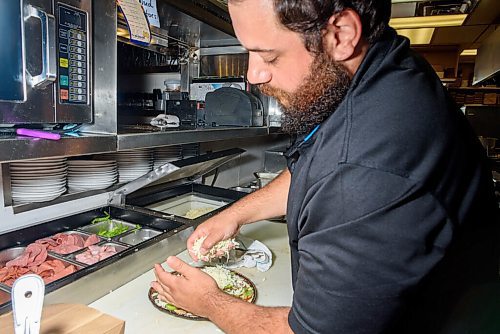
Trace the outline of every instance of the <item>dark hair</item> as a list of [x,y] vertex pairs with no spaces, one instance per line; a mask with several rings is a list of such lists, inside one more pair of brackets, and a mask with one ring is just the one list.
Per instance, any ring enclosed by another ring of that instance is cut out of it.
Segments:
[[347,9],[353,9],[360,17],[363,29],[363,37],[371,44],[375,43],[380,37],[388,25],[391,13],[391,0],[329,0],[325,1],[317,0],[273,0],[276,13],[279,20],[284,26],[293,31],[303,35],[305,45],[308,50],[312,52],[321,52],[323,48],[322,43],[322,31],[326,26],[329,18],[333,15],[341,12]]

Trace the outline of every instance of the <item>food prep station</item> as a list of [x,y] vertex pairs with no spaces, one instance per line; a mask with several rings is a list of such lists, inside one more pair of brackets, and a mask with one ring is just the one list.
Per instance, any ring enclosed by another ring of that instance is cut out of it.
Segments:
[[[153,265],[164,261],[167,256],[177,254],[185,249],[187,237],[193,232],[195,226],[245,195],[247,193],[192,183],[196,179],[241,154],[243,149],[230,149],[189,158],[168,163],[139,178],[124,185],[111,193],[107,204],[98,208],[4,234],[0,236],[0,271],[10,261],[23,254],[27,246],[38,240],[63,234],[80,236],[85,240],[93,235],[98,235],[99,239],[95,246],[110,246],[117,250],[115,254],[91,264],[79,262],[78,255],[88,251],[87,247],[65,254],[48,250],[47,260],[60,260],[65,267],[74,266],[75,271],[46,284],[46,294],[45,299],[47,303],[70,302],[89,304],[151,269]],[[11,286],[0,282],[0,314],[11,310],[10,294]],[[111,231],[119,232],[115,235],[107,234]],[[185,216],[190,212],[191,218]]]

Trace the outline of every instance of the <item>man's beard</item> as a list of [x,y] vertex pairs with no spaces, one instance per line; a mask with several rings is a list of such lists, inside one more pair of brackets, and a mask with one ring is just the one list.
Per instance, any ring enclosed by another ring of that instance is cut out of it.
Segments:
[[315,126],[321,123],[335,111],[346,95],[350,85],[351,79],[345,67],[340,64],[333,61],[325,54],[321,53],[315,57],[309,74],[304,81],[294,93],[289,93],[277,88],[272,87],[268,84],[263,84],[258,86],[263,94],[276,98],[282,108],[283,113],[282,118],[282,129],[285,133],[300,135],[310,132]]

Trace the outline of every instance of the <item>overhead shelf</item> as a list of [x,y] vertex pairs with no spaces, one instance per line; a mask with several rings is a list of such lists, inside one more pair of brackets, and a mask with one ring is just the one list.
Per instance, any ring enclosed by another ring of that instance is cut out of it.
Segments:
[[117,139],[115,135],[103,135],[83,134],[79,137],[64,136],[59,140],[55,141],[37,138],[22,137],[13,135],[10,136],[4,135],[0,138],[0,163],[22,160],[34,159],[50,157],[82,155],[99,153],[112,152],[116,150]]
[[128,131],[123,133],[106,135],[88,134],[83,134],[79,137],[64,136],[57,141],[36,138],[22,137],[13,135],[0,137],[0,163],[6,163],[15,161],[53,157],[97,154],[142,148],[184,144],[255,137],[278,133],[278,128],[256,127],[243,128],[239,126],[229,128],[200,129],[192,130],[176,130],[160,132]]
[[239,138],[247,138],[259,136],[265,136],[270,134],[270,129],[266,127],[251,127],[247,128],[237,127],[229,128],[200,129],[188,130],[177,130],[161,132],[131,132],[123,133],[118,135],[117,146],[118,151],[138,148],[142,148],[182,144],[234,139]]

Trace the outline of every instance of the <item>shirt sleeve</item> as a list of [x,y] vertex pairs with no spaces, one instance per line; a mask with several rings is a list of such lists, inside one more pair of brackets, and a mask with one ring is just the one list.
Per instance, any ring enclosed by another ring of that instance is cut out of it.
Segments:
[[293,304],[289,316],[289,324],[295,333],[379,333],[388,331],[404,305],[406,295],[436,264],[442,257],[451,239],[451,224],[439,202],[424,187],[413,182],[407,177],[387,172],[356,166],[344,166],[342,170],[326,176],[309,189],[301,210],[298,242],[299,264],[296,276]]

